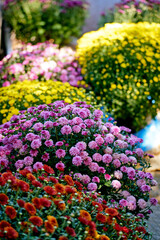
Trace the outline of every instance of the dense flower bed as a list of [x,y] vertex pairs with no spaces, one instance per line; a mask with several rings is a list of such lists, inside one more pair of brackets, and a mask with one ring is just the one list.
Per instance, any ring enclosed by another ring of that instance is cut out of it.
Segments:
[[48,239],[67,240],[71,239],[86,240],[93,240],[128,239],[135,240],[150,239],[143,221],[133,216],[129,216],[119,208],[112,206],[112,207],[103,200],[101,196],[94,193],[91,194],[82,192],[82,185],[79,181],[74,181],[71,176],[67,175],[59,177],[55,177],[53,169],[46,165],[44,165],[42,171],[35,171],[32,173],[27,170],[20,170],[17,176],[16,176],[10,172],[4,172],[0,177],[0,206],[1,210],[0,223],[0,235],[1,239],[21,239],[25,240],[32,239],[36,240],[41,239],[50,240]]
[[92,88],[96,94],[98,99],[103,99],[108,107],[109,112],[112,112],[115,118],[119,123],[129,127],[136,131],[140,129],[146,125],[146,120],[148,116],[155,117],[157,113],[156,111],[160,104],[160,64],[159,60],[160,54],[160,45],[159,41],[160,37],[160,24],[151,24],[147,23],[129,24],[108,24],[96,31],[87,33],[78,41],[77,54],[79,57],[79,62],[82,68],[82,73],[84,76],[86,81]]
[[[43,168],[43,164],[46,163],[67,174],[72,174],[74,179],[78,179],[86,186],[89,191],[93,191],[100,190],[105,196],[107,200],[112,199],[119,202],[120,205],[135,214],[140,214],[141,217],[147,216],[151,212],[149,203],[148,203],[151,186],[157,185],[151,174],[144,171],[148,166],[149,155],[145,155],[143,151],[137,146],[141,139],[129,134],[130,129],[123,127],[118,127],[109,122],[104,123],[101,119],[103,114],[101,110],[96,110],[91,106],[83,102],[79,102],[72,104],[68,104],[61,101],[57,101],[49,105],[40,105],[37,107],[32,107],[18,116],[13,116],[10,121],[2,125],[0,129],[0,164],[13,171],[24,168],[28,170]],[[150,204],[156,204],[156,200],[151,199]],[[137,166],[141,166],[141,170],[137,170]]]
[[107,11],[107,13],[103,12],[102,15],[100,22],[100,26],[101,24],[102,26],[106,23],[111,22],[120,22],[118,23],[127,22],[136,22],[134,23],[141,22],[148,22],[152,23],[153,22],[160,23],[160,1],[158,0],[141,0],[137,1],[133,0],[121,0],[120,2],[115,4],[114,8]]
[[54,42],[63,45],[70,43],[73,37],[79,37],[87,13],[86,9],[87,5],[85,0],[34,0],[30,1],[26,0],[4,0],[3,12],[4,18],[14,31],[16,34],[17,39],[19,39],[25,42],[33,42],[31,43],[43,42],[50,39],[54,39]]
[[38,82],[36,81],[27,81],[22,82],[18,82],[9,86],[4,88],[4,87],[0,88],[0,123],[8,121],[14,114],[18,114],[19,110],[24,110],[30,107],[45,103],[48,104],[56,100],[60,100],[64,99],[67,103],[72,103],[76,101],[85,101],[89,104],[96,104],[95,96],[93,92],[86,93],[86,89],[73,87],[68,83],[55,82],[51,80]]
[[73,86],[85,86],[84,82],[82,81],[81,70],[75,58],[75,53],[70,47],[65,47],[58,49],[58,45],[53,44],[49,42],[39,43],[35,45],[27,44],[19,49],[15,50],[5,57],[0,62],[0,86],[7,86],[16,81],[32,80],[45,81],[51,79],[55,81],[68,82]]

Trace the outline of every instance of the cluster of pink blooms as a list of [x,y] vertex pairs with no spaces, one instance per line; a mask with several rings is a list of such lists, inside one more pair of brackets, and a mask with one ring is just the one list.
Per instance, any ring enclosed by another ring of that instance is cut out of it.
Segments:
[[[110,122],[103,122],[103,112],[100,110],[95,110],[92,106],[82,102],[77,102],[73,104],[67,104],[60,100],[48,105],[40,105],[37,107],[30,107],[26,112],[22,111],[20,115],[12,117],[10,121],[2,125],[0,129],[0,164],[11,170],[20,169],[24,168],[29,170],[43,168],[43,164],[48,164],[65,173],[72,174],[74,179],[80,180],[87,187],[89,191],[101,190],[100,186],[107,186],[105,195],[114,198],[115,194],[119,201],[120,205],[131,211],[137,211],[141,213],[146,212],[147,204],[151,187],[157,184],[152,175],[143,171],[137,170],[137,164],[142,165],[145,161],[145,155],[142,149],[137,146],[142,140],[131,134],[129,129],[125,127],[120,127],[116,126]],[[151,204],[156,204],[152,198]],[[127,189],[131,189],[130,193]]]
[[2,61],[0,61],[0,86],[8,86],[12,83],[16,81],[33,80],[37,80],[41,81],[50,80],[65,82],[69,82],[73,86],[82,86],[80,83],[82,79],[81,70],[75,58],[75,53],[72,49],[68,47],[64,47],[59,49],[58,46],[49,42],[39,43],[35,45],[28,44],[17,50],[15,50],[8,55],[4,57]]

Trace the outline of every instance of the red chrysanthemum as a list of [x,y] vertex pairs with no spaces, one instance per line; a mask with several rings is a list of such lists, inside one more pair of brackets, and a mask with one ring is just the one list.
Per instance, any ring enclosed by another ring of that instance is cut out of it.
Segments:
[[69,194],[76,193],[77,192],[76,188],[74,188],[68,185],[66,185],[65,188],[66,193]]
[[3,178],[7,181],[8,180],[13,176],[11,172],[4,172],[2,175]]
[[29,190],[29,184],[24,181],[20,180],[18,180],[18,185],[23,192],[28,192]]
[[88,225],[90,228],[91,229],[96,229],[96,226],[95,222],[91,221],[90,222],[89,220]]
[[146,229],[144,227],[138,226],[140,227],[136,227],[135,230],[138,230],[136,231],[141,232],[145,234],[146,233]]
[[19,234],[18,233],[14,228],[10,227],[5,227],[7,228],[4,228],[5,233],[5,237],[8,239],[14,239],[18,238]]
[[103,207],[102,204],[101,204],[97,202],[94,202],[93,200],[92,204],[94,207],[95,205],[98,212],[99,212],[103,211]]
[[46,172],[50,174],[54,174],[54,170],[49,166],[45,164],[44,163],[43,168],[45,171]]
[[58,240],[68,240],[68,238],[64,236],[60,236]]
[[42,207],[41,203],[40,198],[34,198],[33,197],[32,202],[37,209],[41,209]]
[[26,175],[27,179],[31,181],[36,180],[36,177],[31,173],[29,173]]
[[17,202],[20,207],[24,208],[25,202],[25,201],[20,199],[18,200],[17,201]]
[[68,234],[73,237],[77,236],[76,235],[75,230],[72,228],[67,226],[65,229]]
[[9,199],[7,195],[3,193],[1,193],[0,196],[0,204],[2,205],[6,205]]
[[0,223],[0,229],[3,230],[4,230],[5,227],[10,227],[12,225],[10,223],[4,220],[3,219]]
[[79,191],[80,189],[80,191],[83,190],[83,186],[80,182],[76,181],[74,181],[74,182],[77,187]]
[[20,170],[19,173],[20,174],[25,177],[26,177],[27,174],[32,172],[28,171],[30,170],[24,169],[22,170]]
[[34,205],[30,203],[25,203],[24,207],[29,214],[31,215],[35,215],[36,213],[36,209]]
[[10,217],[8,218],[12,219],[16,218],[17,213],[15,209],[11,206],[7,206],[5,210],[5,213]]
[[40,200],[40,204],[44,207],[50,207],[52,203],[49,199],[45,198],[41,198]]
[[71,176],[67,175],[65,175],[64,179],[67,183],[68,185],[73,186],[74,186],[74,182]]
[[82,224],[87,225],[88,225],[88,220],[83,217],[79,216],[81,217],[78,217],[78,219]]
[[48,195],[56,195],[57,193],[57,191],[50,186],[46,186],[45,185],[44,190]]
[[29,219],[30,222],[34,225],[39,227],[43,225],[43,221],[42,218],[41,218],[37,216],[31,216]]
[[49,233],[53,233],[55,230],[54,226],[48,221],[45,221],[45,227],[47,232]]
[[36,180],[33,180],[31,183],[32,185],[36,187],[41,187],[39,188],[43,187],[43,184],[40,182]]
[[51,176],[49,179],[50,181],[56,184],[57,182],[58,184],[58,180],[55,178]]
[[4,178],[2,177],[0,177],[0,186],[4,186],[6,182]]
[[107,219],[107,218],[104,214],[100,213],[98,213],[96,217],[97,220],[102,223],[106,223]]

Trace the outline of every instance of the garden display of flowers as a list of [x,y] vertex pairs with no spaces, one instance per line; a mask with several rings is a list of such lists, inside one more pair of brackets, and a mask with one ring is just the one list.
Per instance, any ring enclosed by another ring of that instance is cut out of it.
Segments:
[[30,107],[45,103],[48,104],[53,102],[56,100],[63,100],[68,103],[73,103],[76,101],[85,101],[89,104],[93,103],[92,104],[96,106],[96,99],[94,93],[90,91],[87,94],[86,89],[73,87],[68,83],[55,82],[51,80],[38,82],[36,80],[32,81],[27,81],[27,80],[22,82],[18,82],[7,87],[0,88],[0,124],[9,121],[12,116],[19,113],[20,110],[24,110]]
[[21,48],[13,51],[8,55],[4,57],[2,61],[0,61],[0,86],[7,86],[16,81],[32,80],[45,81],[51,79],[55,81],[68,82],[73,86],[82,86],[86,87],[85,83],[86,82],[82,81],[81,70],[75,58],[75,53],[72,49],[68,47],[58,48],[58,45],[53,44],[49,42],[39,43],[35,45],[27,44]]
[[114,8],[107,11],[107,13],[103,12],[101,17],[100,24],[102,26],[106,23],[114,22],[118,22],[120,23],[125,22],[129,23],[130,22],[138,23],[136,22],[148,22],[152,23],[153,22],[160,23],[160,1],[158,0],[121,0],[120,2],[115,4]]
[[[151,205],[156,205],[157,199],[149,199],[149,194],[151,187],[157,184],[150,173],[144,172],[149,166],[148,162],[151,155],[144,154],[143,150],[138,147],[138,143],[142,140],[129,133],[130,129],[123,127],[118,127],[109,122],[104,123],[102,119],[103,112],[83,102],[77,102],[73,104],[68,104],[62,101],[57,101],[48,105],[44,104],[37,107],[31,107],[25,112],[21,112],[21,115],[14,115],[9,122],[3,124],[0,129],[0,163],[3,168],[13,171],[23,169],[33,171],[43,168],[46,163],[56,169],[56,175],[58,170],[65,174],[71,174],[74,180],[78,180],[85,186],[88,191],[101,191],[107,201],[111,201],[118,204],[127,211],[142,218],[147,218],[151,212]],[[141,170],[138,170],[137,166],[141,166]]]
[[90,32],[85,34],[78,40],[77,53],[79,57],[79,62],[82,68],[82,73],[87,84],[91,86],[100,101],[102,98],[108,108],[108,112],[111,112],[120,125],[124,125],[131,128],[134,132],[139,130],[147,124],[147,118],[149,117],[154,118],[157,114],[157,110],[160,106],[160,55],[160,24],[152,23],[153,24],[146,23],[129,23],[117,24],[119,23],[108,24],[96,31]]
[[5,172],[1,175],[0,180],[1,189],[0,198],[1,215],[0,224],[0,235],[1,239],[23,239],[25,240],[32,239],[36,240],[41,239],[50,240],[48,239],[67,240],[71,239],[86,240],[92,240],[97,239],[101,240],[122,239],[129,239],[133,240],[150,239],[151,236],[147,233],[142,220],[133,216],[129,216],[125,213],[120,213],[121,209],[117,207],[111,206],[106,203],[99,194],[92,193],[92,194],[82,192],[82,186],[80,182],[73,180],[71,176],[67,175],[56,177],[53,169],[46,165],[44,165],[42,170],[35,171],[32,173],[27,170],[22,170],[18,172],[18,177],[10,172]]
[[61,45],[65,45],[70,43],[74,37],[79,37],[84,23],[87,11],[87,4],[85,0],[34,0],[30,1],[26,0],[5,0],[3,6],[3,15],[6,21],[11,28],[16,34],[16,38],[25,42],[25,43],[30,42],[32,43],[43,42],[47,40],[54,39],[54,42]]

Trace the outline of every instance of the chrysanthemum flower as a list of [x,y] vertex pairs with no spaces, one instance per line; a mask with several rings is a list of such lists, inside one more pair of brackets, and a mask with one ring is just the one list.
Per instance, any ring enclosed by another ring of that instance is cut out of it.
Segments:
[[5,210],[5,213],[10,217],[8,218],[12,219],[16,218],[17,213],[15,209],[16,208],[14,208],[11,206],[7,206]]
[[29,219],[30,222],[34,225],[39,227],[43,225],[43,219],[41,217],[35,216],[31,216]]

